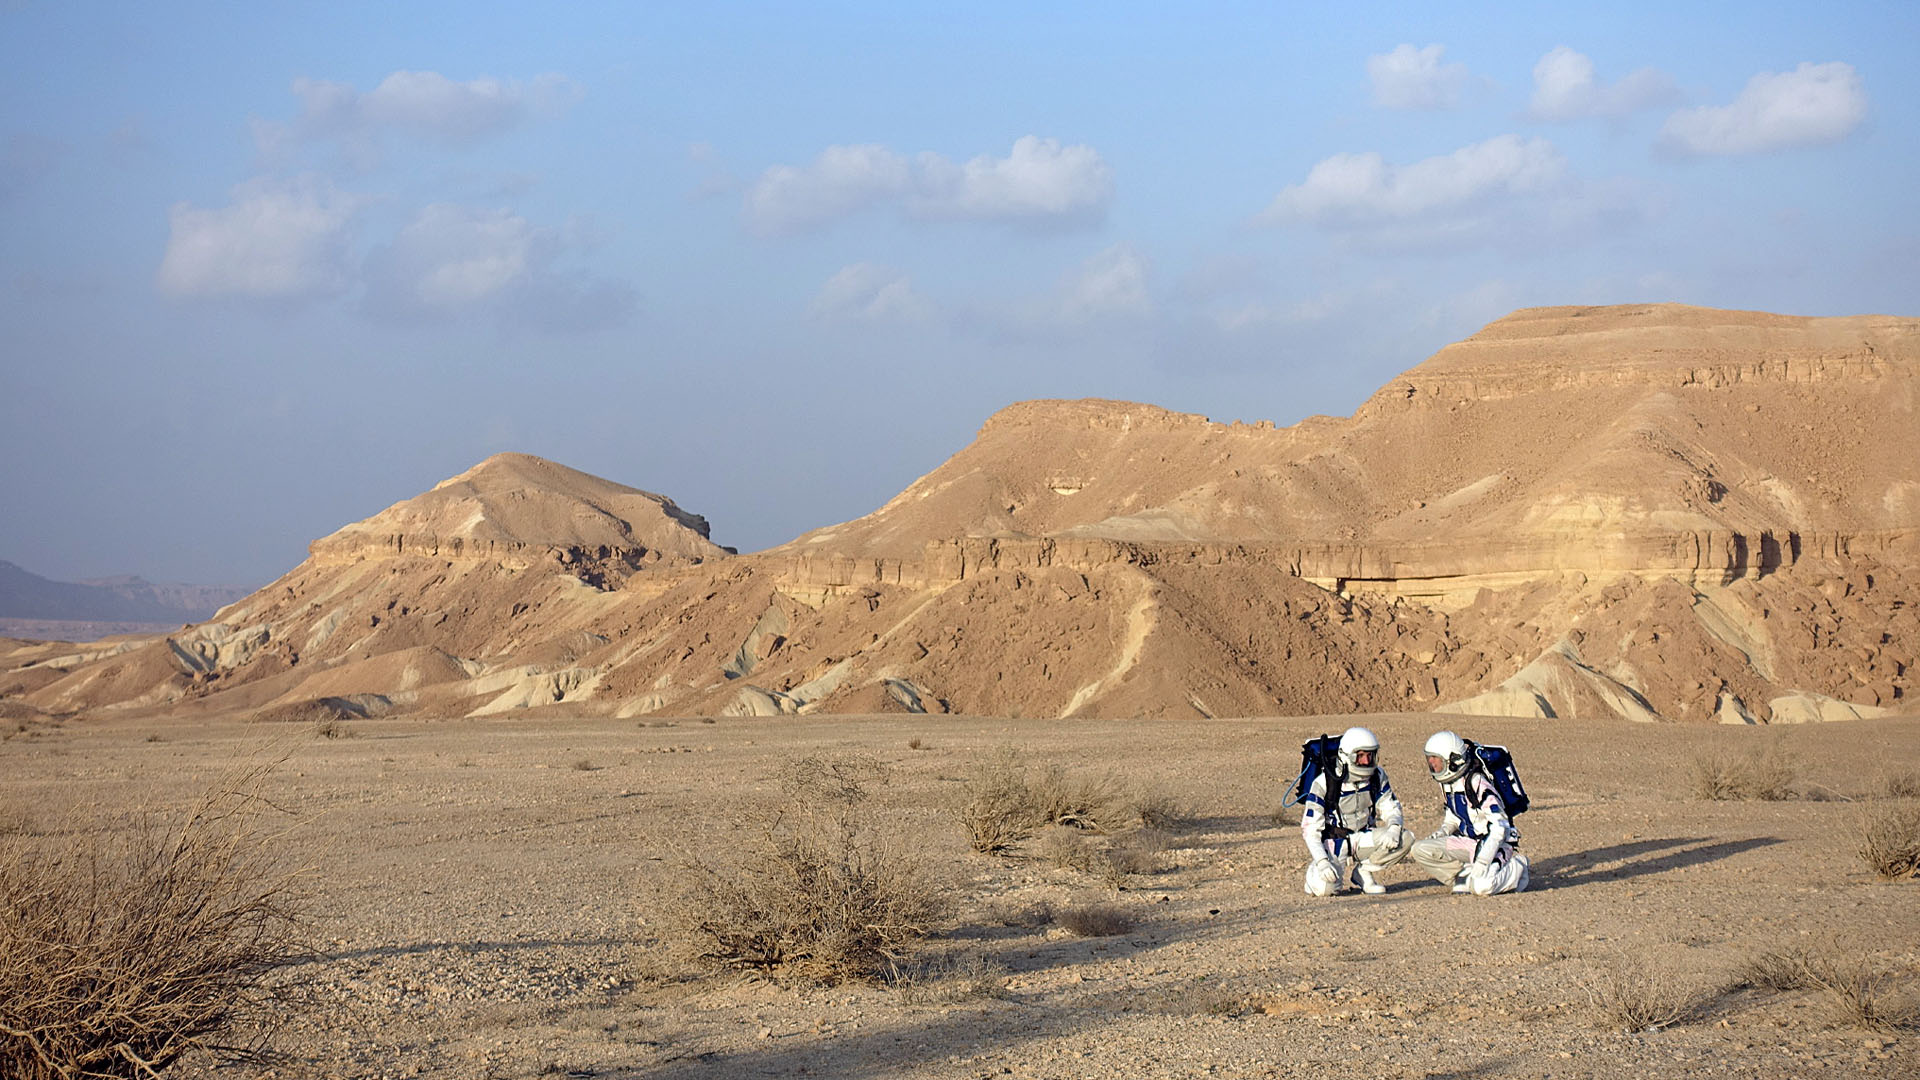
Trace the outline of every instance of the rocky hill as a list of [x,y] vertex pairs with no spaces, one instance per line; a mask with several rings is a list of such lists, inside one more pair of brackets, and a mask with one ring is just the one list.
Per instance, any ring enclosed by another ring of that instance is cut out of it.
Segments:
[[946,710],[1019,716],[1305,713],[1435,708],[1548,717],[1740,722],[1836,719],[1910,708],[1920,636],[1920,320],[1879,317],[1815,319],[1655,305],[1522,310],[1389,382],[1349,418],[1226,425],[1145,405],[1105,401],[1025,401],[990,417],[975,441],[871,514],[754,555],[732,556],[672,501],[523,455],[503,455],[313,544],[308,561],[210,622],[173,635],[82,649],[26,643],[0,650],[0,694],[19,708],[66,714],[100,709],[247,710],[266,717],[410,712],[465,716],[538,708],[614,715]]

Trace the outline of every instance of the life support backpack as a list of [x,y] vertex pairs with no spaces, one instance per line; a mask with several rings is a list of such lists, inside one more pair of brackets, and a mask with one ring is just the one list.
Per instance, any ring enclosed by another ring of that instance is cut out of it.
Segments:
[[1470,740],[1464,740],[1470,761],[1474,763],[1469,770],[1477,769],[1486,775],[1499,795],[1503,806],[1510,818],[1525,812],[1530,803],[1511,754],[1505,747],[1477,744]]
[[[1302,766],[1294,785],[1282,804],[1283,809],[1298,805],[1308,796],[1315,781],[1323,775],[1327,777],[1325,803],[1324,807],[1328,836],[1346,835],[1347,831],[1340,819],[1339,804],[1342,772],[1338,755],[1340,736],[1324,734],[1302,744]],[[1370,788],[1378,783],[1378,771],[1368,780]]]

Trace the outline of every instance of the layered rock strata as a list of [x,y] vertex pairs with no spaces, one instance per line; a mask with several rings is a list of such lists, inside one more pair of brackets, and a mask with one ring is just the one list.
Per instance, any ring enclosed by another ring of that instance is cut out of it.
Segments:
[[1391,382],[1349,418],[1226,425],[1145,405],[1106,401],[1020,402],[989,419],[974,442],[872,514],[745,557],[712,544],[704,521],[665,498],[524,455],[502,455],[313,544],[311,559],[206,625],[98,650],[0,644],[0,698],[43,715],[118,709],[251,710],[264,717],[497,714],[532,709],[628,716],[944,710],[1014,716],[1255,714],[1447,709],[1555,718],[1745,722],[1831,720],[1911,708],[1920,631],[1920,322],[1890,318],[1808,319],[1657,305],[1516,312]]

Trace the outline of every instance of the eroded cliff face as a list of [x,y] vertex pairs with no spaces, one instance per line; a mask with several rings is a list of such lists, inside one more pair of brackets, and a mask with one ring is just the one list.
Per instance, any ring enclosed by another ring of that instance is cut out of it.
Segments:
[[872,514],[755,555],[732,556],[671,500],[521,455],[503,455],[313,544],[311,558],[284,578],[187,632],[95,650],[12,646],[0,692],[18,707],[60,713],[110,708],[245,709],[267,716],[494,713],[542,708],[623,716],[893,710],[1031,716],[1309,713],[1437,708],[1547,717],[1734,722],[1833,719],[1911,707],[1920,600],[1920,421],[1914,413],[1920,323],[1886,318],[1815,320],[1662,306],[1517,312],[1393,381],[1347,419],[1226,425],[1145,405],[1104,401],[1018,403],[988,419],[976,441]]

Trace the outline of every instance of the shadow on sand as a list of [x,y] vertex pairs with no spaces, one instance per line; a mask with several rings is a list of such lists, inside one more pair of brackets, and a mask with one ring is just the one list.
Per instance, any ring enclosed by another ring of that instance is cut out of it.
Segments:
[[1703,864],[1783,842],[1779,838],[1763,837],[1711,842],[1706,838],[1654,838],[1540,859],[1533,863],[1530,891],[1544,891],[1604,881],[1620,880]]

